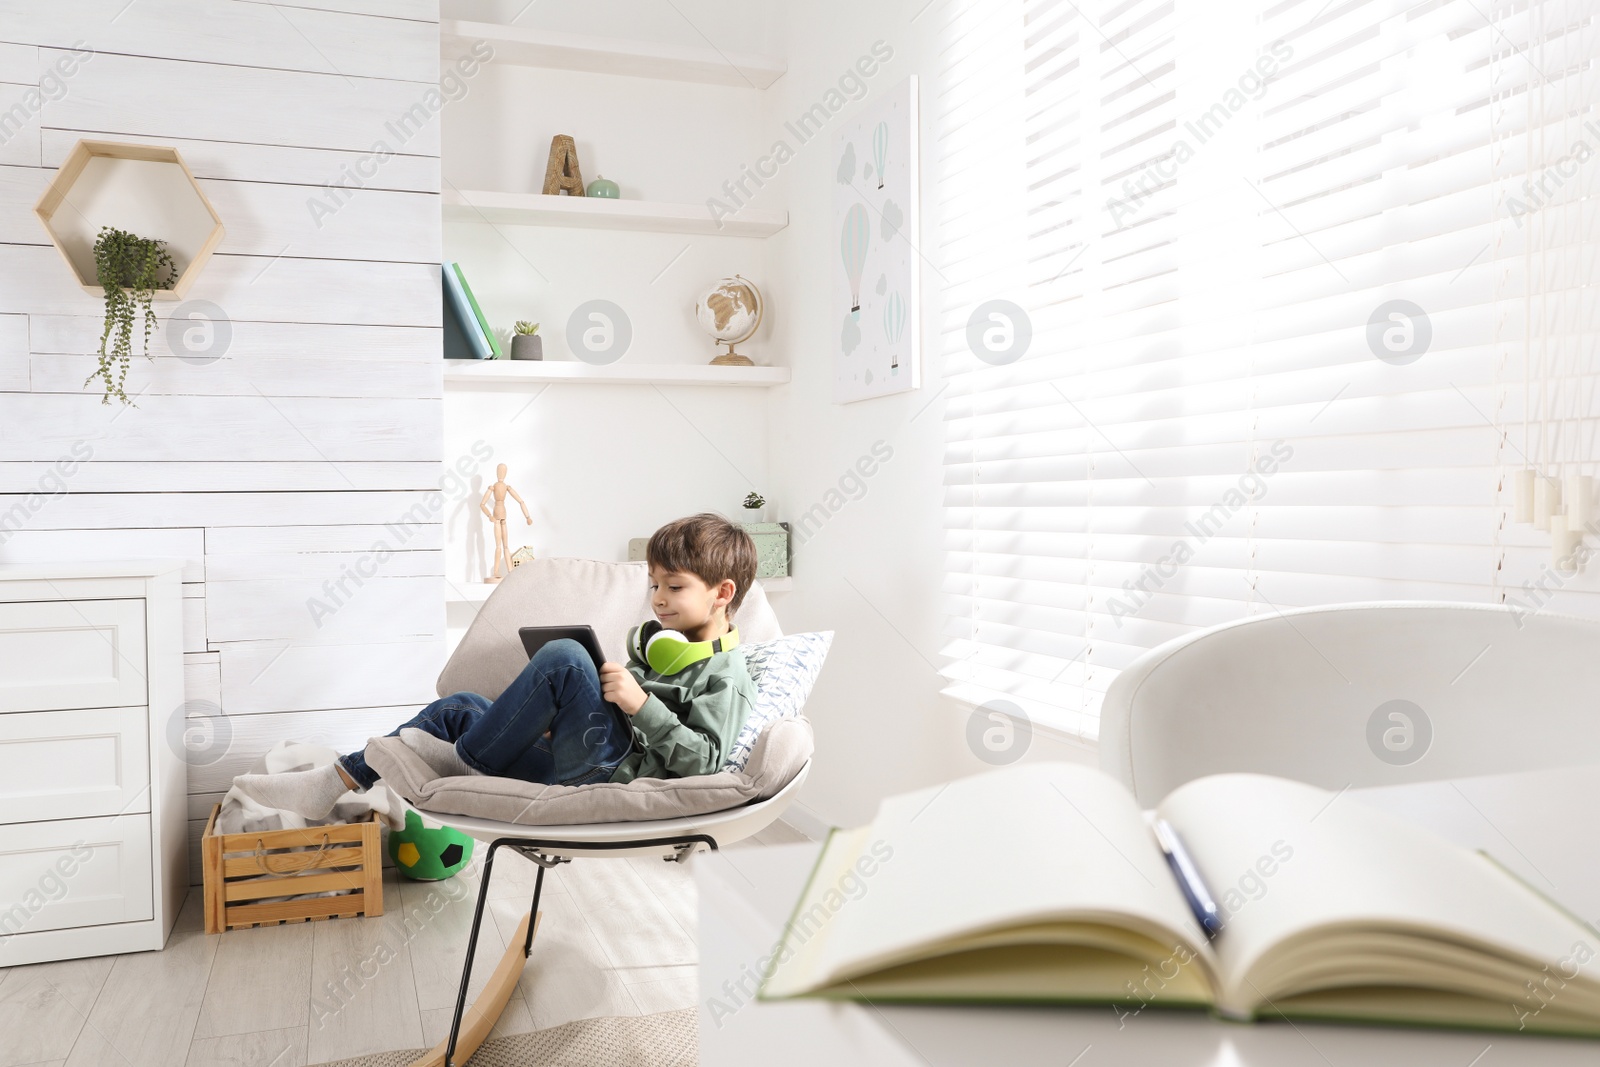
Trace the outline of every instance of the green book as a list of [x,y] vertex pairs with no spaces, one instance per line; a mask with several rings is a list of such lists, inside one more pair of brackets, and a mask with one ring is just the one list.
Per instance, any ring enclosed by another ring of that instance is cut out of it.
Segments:
[[504,358],[503,348],[491,328],[464,275],[458,263],[451,263],[456,275],[461,284],[472,310],[483,333],[487,338],[493,350],[493,358]]
[[1357,799],[1281,778],[1239,772],[1188,781],[1161,800],[1154,813],[1174,829],[1216,904],[1222,928],[1212,938],[1202,929],[1138,803],[1118,781],[1092,768],[1066,763],[1022,764],[884,800],[872,824],[830,836],[764,976],[760,999],[810,997],[918,1002],[1072,1003],[1112,1008],[1120,1018],[1161,1008],[1204,1010],[1237,1021],[1282,1018],[1600,1036],[1600,984],[1594,962],[1597,933],[1490,860]]

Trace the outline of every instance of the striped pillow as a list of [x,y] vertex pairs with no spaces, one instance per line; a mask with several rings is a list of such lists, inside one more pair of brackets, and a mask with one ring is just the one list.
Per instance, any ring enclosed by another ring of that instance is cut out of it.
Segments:
[[724,770],[743,771],[756,739],[769,724],[782,719],[799,717],[831,644],[833,631],[795,634],[763,642],[746,643],[738,646],[744,653],[748,672],[758,689],[753,710],[734,741],[723,766]]

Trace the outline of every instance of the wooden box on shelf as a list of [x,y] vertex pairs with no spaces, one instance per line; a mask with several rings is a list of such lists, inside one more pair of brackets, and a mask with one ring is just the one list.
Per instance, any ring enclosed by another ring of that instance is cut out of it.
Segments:
[[[215,832],[221,804],[214,805],[201,840],[202,854],[205,932],[217,934],[227,929],[361,915],[383,915],[381,824],[377,811],[364,821],[293,829],[224,834]],[[348,890],[336,896],[310,895],[332,890]],[[292,896],[296,898],[259,904],[262,899]]]

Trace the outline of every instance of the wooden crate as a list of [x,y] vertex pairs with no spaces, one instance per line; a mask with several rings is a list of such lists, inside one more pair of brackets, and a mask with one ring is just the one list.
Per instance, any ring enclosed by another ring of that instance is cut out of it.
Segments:
[[[206,933],[218,933],[228,929],[362,915],[383,915],[381,824],[377,811],[363,822],[233,834],[215,833],[220,803],[213,806],[202,837],[203,884]],[[286,897],[293,891],[298,899],[253,904],[263,898]],[[331,890],[354,890],[337,896],[309,896]],[[302,874],[315,868],[327,873]],[[265,872],[285,877],[261,877]],[[305,851],[284,851],[304,847]]]

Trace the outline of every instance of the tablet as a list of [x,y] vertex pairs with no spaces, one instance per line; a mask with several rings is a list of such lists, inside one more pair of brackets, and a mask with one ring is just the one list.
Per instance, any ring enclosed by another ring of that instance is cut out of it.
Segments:
[[[590,655],[598,677],[601,666],[606,660],[591,625],[527,626],[519,627],[519,635],[531,661],[536,652],[546,644],[557,639],[568,638],[578,641]],[[624,737],[631,737],[631,720],[614,702],[603,701],[604,705],[617,717],[623,728]]]
[[577,641],[589,654],[594,664],[597,675],[606,659],[599,645],[596,634],[590,625],[526,626],[519,628],[519,635],[530,659],[546,644],[558,639],[569,638]]

